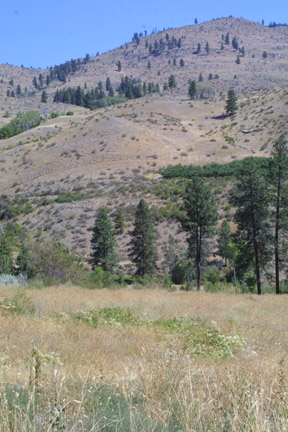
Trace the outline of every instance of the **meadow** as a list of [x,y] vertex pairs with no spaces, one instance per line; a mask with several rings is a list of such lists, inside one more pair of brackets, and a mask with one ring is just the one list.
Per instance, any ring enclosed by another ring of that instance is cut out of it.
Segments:
[[287,370],[288,334],[287,322],[288,296],[246,294],[169,291],[162,289],[96,289],[92,290],[66,285],[40,289],[30,288],[20,289],[12,286],[0,287],[1,400],[0,409],[0,431],[218,431],[286,431],[288,422],[287,392],[288,388]]

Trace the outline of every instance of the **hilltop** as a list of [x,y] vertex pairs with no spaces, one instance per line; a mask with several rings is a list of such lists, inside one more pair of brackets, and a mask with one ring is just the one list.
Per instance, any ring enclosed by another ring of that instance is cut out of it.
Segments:
[[[26,197],[34,210],[27,215],[20,214],[16,221],[35,235],[50,236],[56,234],[68,245],[79,252],[89,253],[90,228],[94,220],[96,210],[104,204],[112,211],[121,206],[125,212],[127,228],[119,240],[121,257],[126,258],[123,247],[127,243],[132,210],[142,196],[158,208],[167,205],[158,193],[167,187],[159,174],[159,169],[180,163],[201,165],[213,162],[226,162],[252,155],[269,156],[273,144],[280,134],[287,133],[287,115],[288,27],[271,28],[242,19],[224,18],[202,24],[167,30],[135,40],[105,54],[80,60],[75,71],[67,74],[65,82],[55,79],[37,89],[33,83],[34,76],[39,81],[39,73],[45,78],[51,71],[0,64],[0,126],[7,124],[20,111],[38,110],[45,120],[38,126],[19,135],[0,141],[1,176],[0,181],[1,194],[11,198]],[[104,88],[108,76],[115,92],[121,81],[126,76],[142,82],[159,84],[159,92],[92,111],[84,107],[52,102],[56,91],[80,86],[86,93],[102,83]],[[224,118],[226,93],[230,87],[237,93],[239,109],[232,118]],[[203,99],[189,100],[188,95],[189,80],[195,80],[203,90]],[[177,225],[160,218],[158,228],[163,235],[162,244],[170,231],[176,233]],[[162,90],[171,75],[175,78],[176,88]],[[7,91],[16,93],[19,84],[22,95],[18,97],[7,96]],[[47,91],[48,103],[40,103],[43,90]],[[239,48],[231,45],[235,37]],[[229,44],[225,42],[229,33]],[[199,82],[200,73],[204,81]]]

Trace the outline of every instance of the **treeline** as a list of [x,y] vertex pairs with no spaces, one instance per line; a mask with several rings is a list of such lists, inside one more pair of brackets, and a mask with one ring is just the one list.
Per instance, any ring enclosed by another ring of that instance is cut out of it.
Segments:
[[[180,164],[175,166],[169,166],[161,172],[164,178],[182,178],[203,177],[224,177],[237,176],[245,167],[250,157],[237,161],[233,161],[225,164],[221,164],[213,163],[208,165],[202,166],[198,166],[190,165],[184,166]],[[254,162],[259,170],[268,172],[271,161],[269,158],[261,157],[254,157]]]
[[53,102],[59,102],[81,106],[92,109],[99,108],[123,102],[127,99],[132,99],[139,98],[147,94],[151,94],[160,91],[159,85],[152,82],[146,83],[126,76],[122,78],[121,82],[115,91],[119,94],[115,96],[115,92],[109,79],[106,80],[106,94],[104,90],[101,81],[96,88],[86,91],[79,86],[75,89],[70,87],[62,90],[57,90],[54,97]]
[[29,111],[25,113],[23,112],[18,112],[15,119],[11,120],[7,125],[3,126],[0,130],[0,139],[5,139],[21,133],[27,130],[37,126],[41,123],[42,118],[39,112],[35,111]]
[[88,53],[84,59],[71,60],[59,65],[53,66],[55,67],[50,67],[49,72],[46,76],[40,73],[38,77],[34,76],[33,80],[33,84],[36,89],[41,89],[46,86],[48,86],[52,81],[57,80],[66,84],[67,76],[74,73],[79,69],[81,65],[89,62],[90,57]]

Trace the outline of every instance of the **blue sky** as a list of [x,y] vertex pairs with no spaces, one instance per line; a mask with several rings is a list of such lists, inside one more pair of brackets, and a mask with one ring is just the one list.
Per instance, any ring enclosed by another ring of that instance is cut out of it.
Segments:
[[0,63],[7,63],[19,66],[47,67],[62,63],[73,58],[83,57],[88,53],[92,55],[116,48],[122,44],[131,41],[133,33],[147,30],[149,35],[154,28],[160,29],[193,24],[196,16],[199,23],[220,17],[227,16],[241,17],[260,22],[264,19],[267,25],[270,21],[281,22],[288,22],[288,9],[287,0],[262,1],[258,0],[223,1],[211,0],[206,1],[176,0],[117,1],[77,0],[51,0],[42,2],[38,0],[2,0],[0,11],[1,15],[0,38],[1,42],[0,57]]

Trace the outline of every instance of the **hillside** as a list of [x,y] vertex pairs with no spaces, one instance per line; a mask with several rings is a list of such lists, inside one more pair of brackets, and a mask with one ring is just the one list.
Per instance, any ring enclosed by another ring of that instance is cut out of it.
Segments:
[[[155,193],[156,188],[166,187],[158,171],[169,164],[205,164],[213,162],[226,162],[252,155],[269,156],[273,144],[280,134],[287,133],[288,96],[287,85],[288,57],[288,27],[269,28],[243,19],[225,18],[202,24],[164,31],[140,39],[139,46],[135,41],[126,44],[117,49],[81,62],[77,70],[67,75],[65,84],[56,79],[36,90],[32,79],[42,74],[45,78],[50,70],[20,68],[0,64],[0,126],[7,124],[20,111],[38,110],[45,120],[37,127],[0,142],[0,160],[1,166],[0,191],[10,198],[26,197],[33,207],[33,211],[27,215],[20,214],[15,220],[35,235],[49,236],[56,234],[68,245],[78,252],[89,254],[89,229],[94,221],[95,211],[104,204],[112,211],[121,206],[125,212],[127,228],[119,238],[121,259],[127,259],[124,246],[127,242],[132,210],[142,196],[151,204],[162,207],[167,204]],[[98,86],[100,80],[104,87],[108,76],[115,91],[125,76],[160,85],[160,92],[92,111],[83,107],[52,102],[56,90],[80,86],[88,91]],[[232,119],[223,117],[227,92],[231,86],[237,92],[239,109]],[[188,100],[188,81],[193,79],[206,91],[204,99]],[[170,232],[176,232],[177,226],[164,219],[158,221],[162,245]],[[177,87],[164,91],[163,87],[174,74]],[[23,94],[19,97],[7,96],[7,91],[16,91],[19,84]],[[245,55],[231,46],[233,38],[237,38],[239,48],[245,47]],[[48,103],[40,103],[43,89],[48,93]],[[168,46],[172,40],[178,42],[175,47]],[[224,43],[228,32],[230,44]],[[204,81],[197,81],[201,72]],[[116,66],[121,61],[121,70]],[[198,53],[198,43],[202,49]]]

